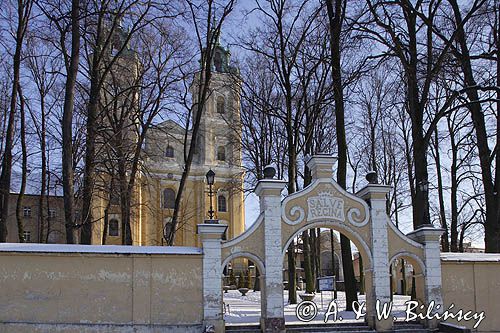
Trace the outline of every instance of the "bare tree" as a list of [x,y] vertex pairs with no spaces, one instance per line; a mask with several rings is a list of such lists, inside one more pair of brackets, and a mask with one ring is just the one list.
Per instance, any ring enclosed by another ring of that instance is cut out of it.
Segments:
[[[118,2],[106,1],[95,3],[89,8],[85,9],[95,14],[87,17],[86,24],[87,34],[83,35],[86,44],[89,48],[90,53],[87,57],[88,61],[88,75],[90,83],[86,115],[85,164],[82,194],[82,215],[80,239],[81,244],[90,244],[92,239],[92,225],[95,221],[92,212],[93,197],[96,186],[96,151],[98,121],[100,115],[99,104],[103,87],[116,63],[127,48],[132,36],[153,20],[148,15],[153,6],[153,1],[142,2],[137,0],[131,1],[123,0]],[[122,26],[122,19],[130,23],[129,31],[125,31]]]
[[[197,84],[194,90],[194,103],[189,111],[184,141],[184,166],[175,200],[171,223],[171,227],[166,230],[164,235],[167,245],[173,245],[176,231],[178,230],[179,216],[181,208],[181,202],[185,188],[186,183],[196,151],[202,116],[204,114],[206,103],[210,93],[210,82],[212,75],[213,58],[221,30],[222,25],[227,17],[234,9],[235,0],[228,0],[222,4],[218,4],[211,0],[205,4],[196,2],[190,0],[186,0],[189,11],[190,22],[193,26],[196,36],[196,44],[201,55],[200,70],[196,75]],[[221,13],[215,22],[213,17],[216,9]],[[190,115],[193,114],[192,127],[190,125]],[[187,131],[191,127],[191,134]]]
[[[189,59],[186,55],[183,34],[178,30],[173,29],[173,25],[166,20],[139,31],[136,37],[135,51],[131,50],[116,63],[103,87],[104,92],[100,101],[100,107],[103,111],[103,120],[104,128],[99,131],[99,141],[106,153],[104,160],[99,160],[99,164],[109,164],[106,177],[118,183],[122,224],[122,244],[132,245],[131,212],[133,204],[132,199],[137,176],[141,171],[141,166],[143,159],[143,148],[149,129],[153,127],[153,122],[162,112],[171,111],[177,84],[184,79],[184,67]],[[115,191],[114,187],[110,187],[109,192]],[[170,20],[176,15],[164,18]]]
[[1,164],[2,171],[0,177],[0,242],[5,242],[7,237],[7,229],[6,225],[8,215],[12,168],[12,152],[15,130],[15,119],[18,95],[18,90],[20,82],[20,71],[22,56],[23,41],[27,30],[33,4],[32,0],[17,0],[17,17],[15,37],[15,51],[13,57],[13,80],[11,90],[10,108],[7,125],[3,156]]
[[20,83],[19,82],[17,88],[20,101],[20,138],[22,150],[22,160],[21,183],[20,190],[18,195],[16,209],[16,216],[18,231],[18,238],[21,243],[25,242],[24,235],[24,229],[22,216],[23,204],[23,199],[25,192],[27,179],[28,167],[28,155],[26,141],[26,128],[25,105],[25,100]]
[[[339,0],[327,0],[326,4],[329,21],[330,41],[330,55],[333,90],[335,105],[335,120],[337,139],[337,147],[338,161],[336,178],[338,183],[342,188],[347,189],[347,154],[348,150],[346,136],[345,114],[341,62],[341,34],[345,18],[347,1]],[[346,311],[353,311],[353,302],[357,301],[357,296],[356,283],[352,259],[351,242],[347,236],[340,234],[341,251],[346,295]]]

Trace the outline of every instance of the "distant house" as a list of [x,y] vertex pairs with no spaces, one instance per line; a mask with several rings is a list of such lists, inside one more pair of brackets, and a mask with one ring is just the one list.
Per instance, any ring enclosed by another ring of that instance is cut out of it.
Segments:
[[[25,242],[40,243],[65,243],[64,203],[62,196],[45,196],[40,210],[40,195],[25,194],[23,197],[21,211],[21,217],[23,225],[23,235]],[[19,242],[18,224],[16,216],[16,212],[18,197],[18,193],[11,193],[9,200],[9,212],[7,222],[7,227],[8,233],[7,238],[7,242]]]

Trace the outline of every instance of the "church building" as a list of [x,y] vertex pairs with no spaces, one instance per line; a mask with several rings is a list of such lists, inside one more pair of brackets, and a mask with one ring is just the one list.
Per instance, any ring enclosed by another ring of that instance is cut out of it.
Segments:
[[[242,166],[240,104],[240,92],[241,84],[238,69],[230,65],[230,52],[217,41],[212,63],[212,76],[197,138],[195,154],[182,196],[174,245],[181,246],[201,246],[196,232],[197,225],[209,218],[210,200],[206,175],[210,169],[215,173],[215,182],[213,186],[212,205],[215,219],[228,226],[225,237],[230,240],[244,231],[244,207],[243,184],[244,170]],[[138,142],[135,127],[139,126],[135,110],[141,92],[136,87],[140,63],[134,51],[127,45],[114,66],[104,87],[100,103],[107,106],[107,111],[100,114],[97,162],[97,180],[92,199],[92,244],[123,245],[123,221],[120,206],[119,183],[116,151],[120,150],[126,154],[132,154]],[[173,208],[184,166],[185,146],[183,138],[188,137],[187,148],[192,134],[190,128],[186,131],[184,125],[168,119],[149,128],[142,146],[139,168],[131,196],[131,232],[133,245],[167,245],[164,239],[165,231],[172,227]],[[25,196],[22,215],[25,241],[32,242],[65,243],[64,203],[62,197],[52,196],[43,209],[39,207],[39,194]],[[15,211],[17,195],[12,193],[8,224],[8,242],[19,241]],[[198,102],[199,72],[194,77],[190,88],[193,110]],[[121,26],[110,48],[110,55],[122,47],[125,33]],[[77,201],[76,210],[76,225],[81,221],[81,202]],[[128,119],[126,124],[117,129],[116,119]],[[79,240],[80,228],[75,228],[75,240]],[[196,114],[194,110],[191,114],[190,127]],[[126,178],[130,170],[125,170]]]
[[[181,246],[200,246],[195,227],[209,217],[210,203],[206,174],[211,169],[215,174],[215,181],[212,198],[214,218],[228,225],[227,239],[233,238],[244,232],[244,208],[243,185],[244,171],[242,167],[241,147],[240,94],[240,80],[238,70],[230,65],[230,52],[217,42],[212,64],[212,74],[209,91],[202,117],[193,161],[183,194],[174,245]],[[184,166],[184,156],[185,152],[184,139],[186,132],[186,127],[170,119],[151,127],[148,131],[143,149],[143,162],[133,196],[131,225],[133,245],[165,245],[164,235],[167,228],[171,228],[174,204]],[[103,232],[107,229],[105,240],[105,244],[122,244],[121,216],[119,202],[108,202],[105,195],[97,195],[94,204],[93,215],[99,221],[93,225],[92,244],[103,244]],[[190,88],[193,106],[198,103],[197,96],[200,73],[196,73]],[[191,139],[191,129],[187,129],[187,137]],[[193,110],[191,124],[196,115]],[[103,227],[107,220],[107,227]]]

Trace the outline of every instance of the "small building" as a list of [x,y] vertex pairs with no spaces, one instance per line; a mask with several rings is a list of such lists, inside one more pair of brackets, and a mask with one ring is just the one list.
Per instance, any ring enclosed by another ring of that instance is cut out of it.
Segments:
[[[20,208],[20,217],[23,229],[22,235],[26,243],[65,243],[66,235],[64,219],[64,204],[63,197],[54,195],[44,196],[41,201],[41,195],[25,194],[22,199],[22,204]],[[19,242],[20,238],[16,213],[17,205],[19,194],[11,192],[9,200],[9,212],[7,222],[7,242]]]

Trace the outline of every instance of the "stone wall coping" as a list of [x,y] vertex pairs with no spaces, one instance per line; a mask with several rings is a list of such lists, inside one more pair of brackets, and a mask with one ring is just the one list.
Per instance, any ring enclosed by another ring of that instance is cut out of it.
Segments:
[[500,254],[496,253],[459,253],[443,252],[440,254],[442,262],[496,262],[496,263],[500,262]]
[[15,243],[4,243],[0,245],[0,252],[35,253],[88,253],[111,254],[142,254],[147,255],[156,254],[163,255],[167,254],[176,255],[202,255],[202,249],[195,247],[171,246],[137,246],[115,245],[91,245],[69,244],[37,244]]

